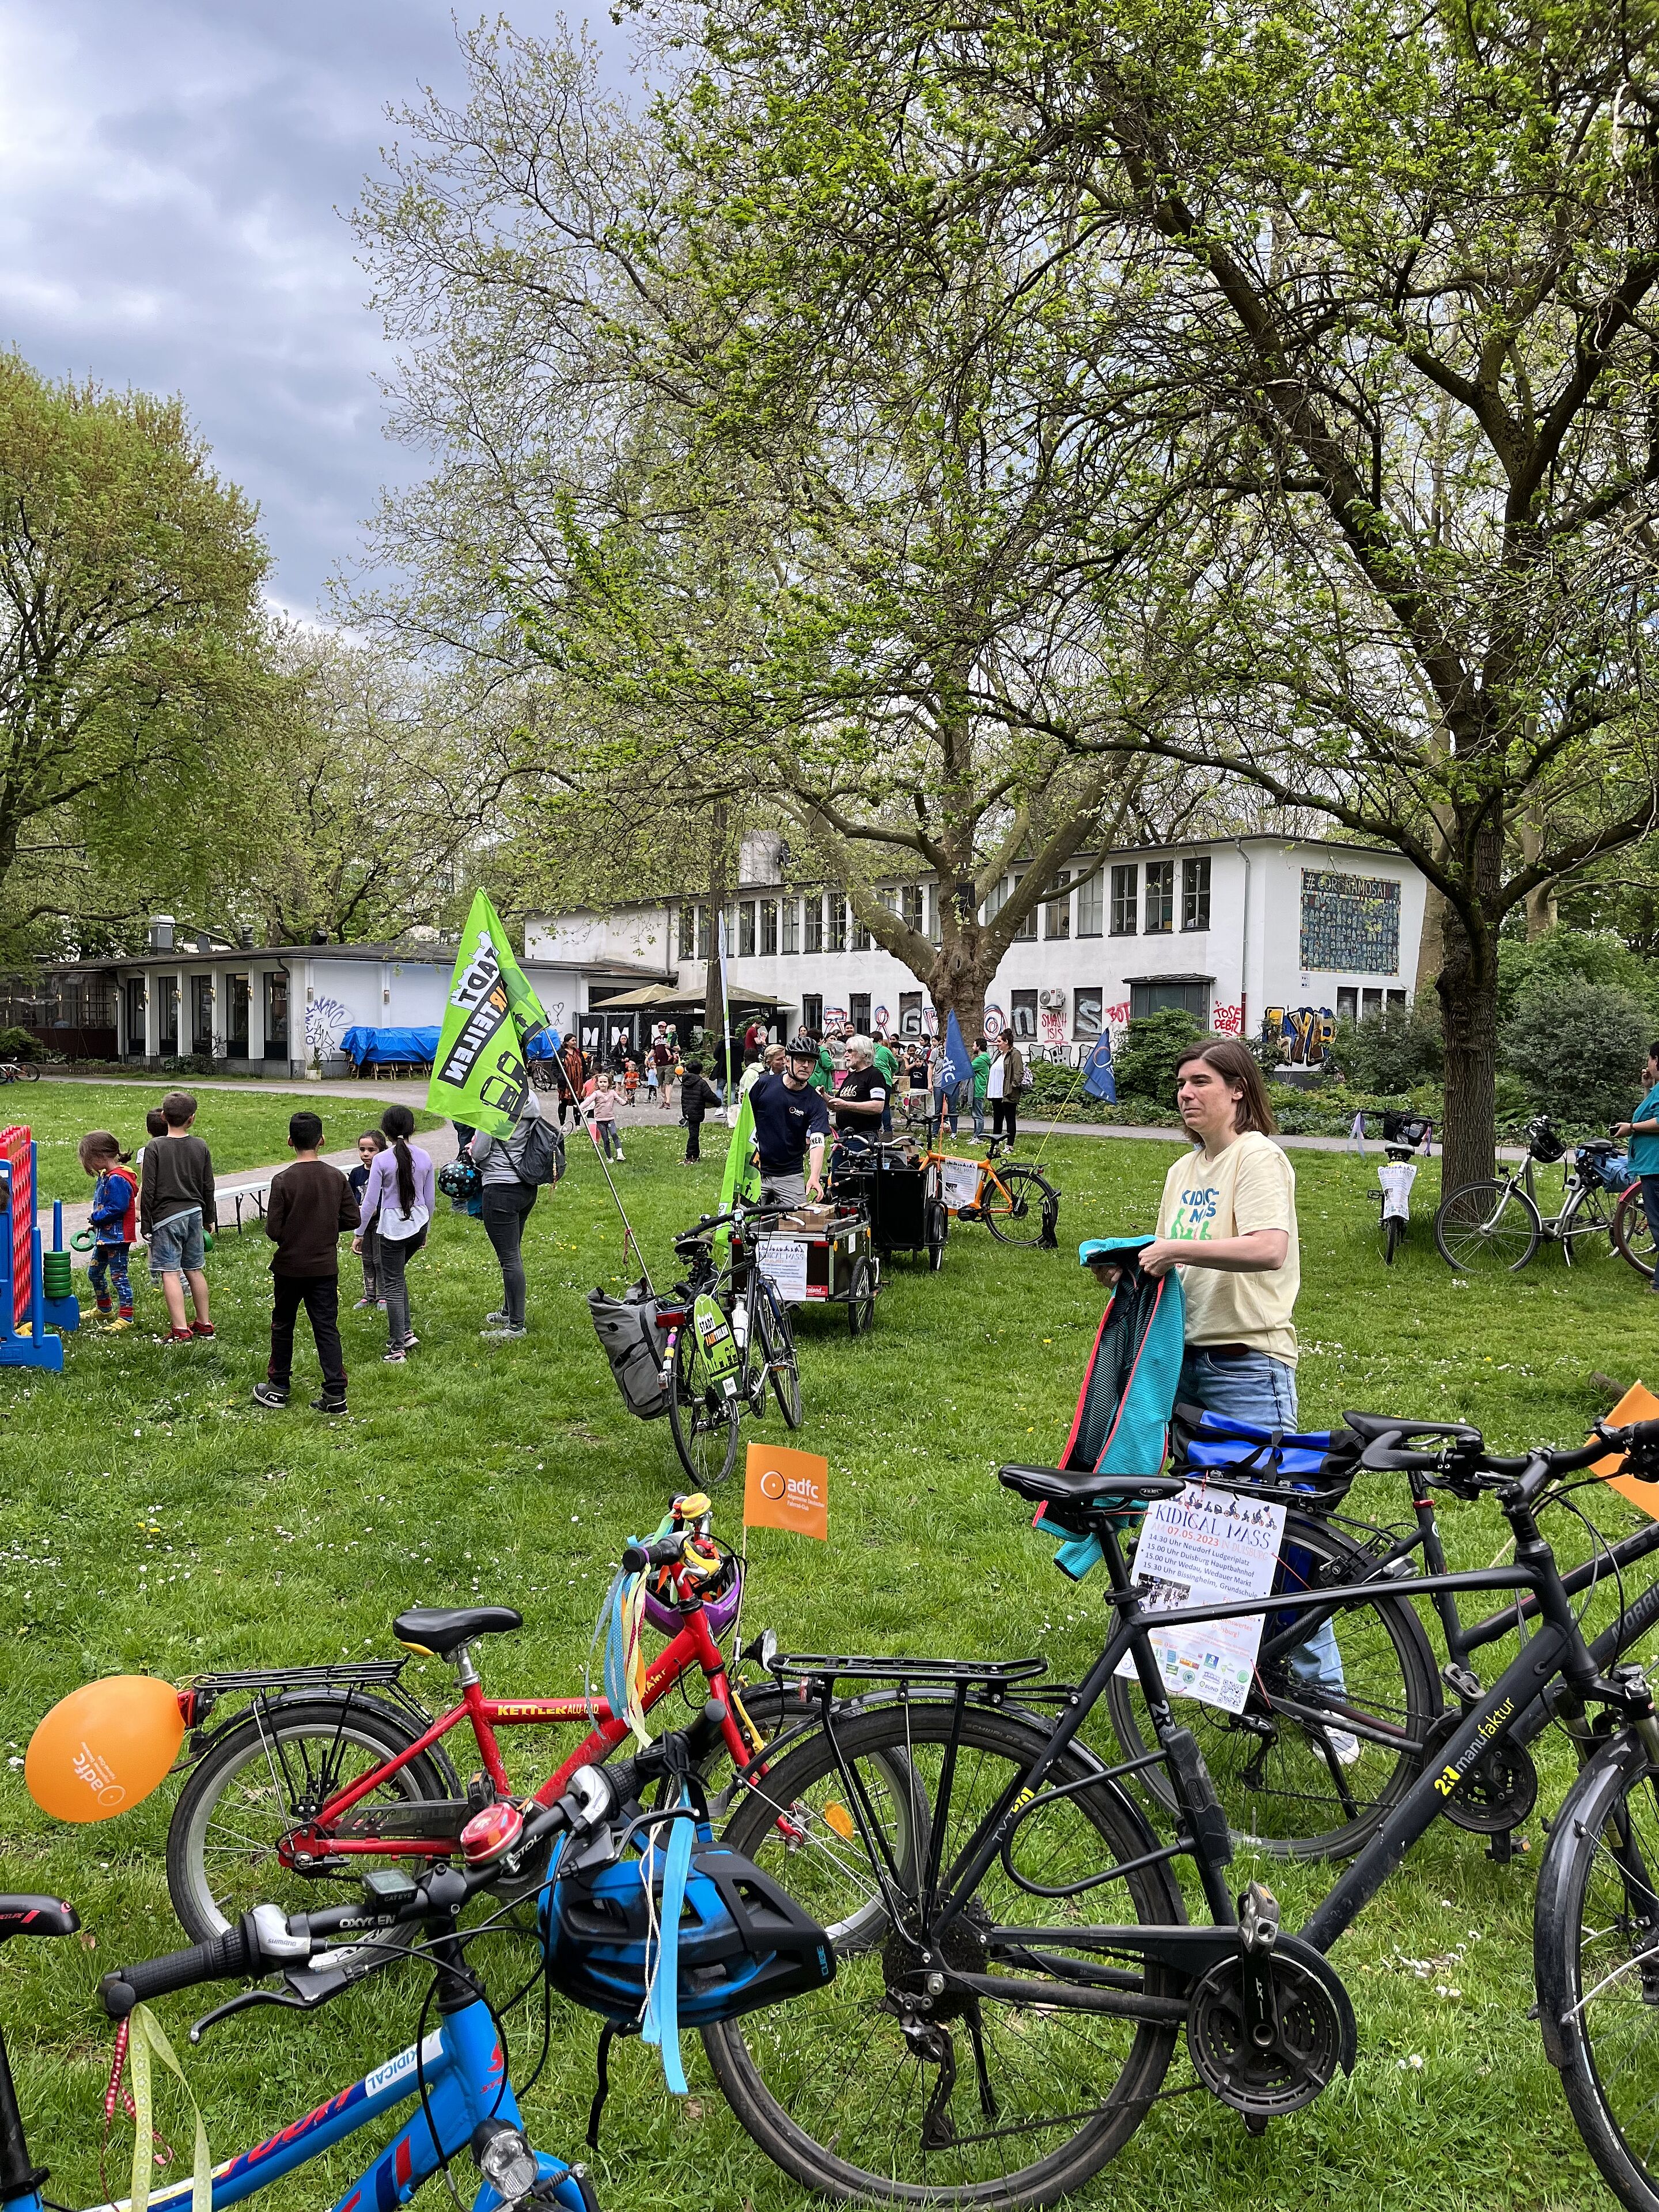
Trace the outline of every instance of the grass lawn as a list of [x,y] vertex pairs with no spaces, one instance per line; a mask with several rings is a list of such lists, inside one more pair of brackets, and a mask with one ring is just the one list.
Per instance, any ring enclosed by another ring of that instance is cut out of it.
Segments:
[[[29,1127],[36,1138],[40,1193],[43,1200],[89,1199],[92,1187],[76,1156],[79,1139],[88,1129],[108,1128],[133,1152],[145,1142],[144,1115],[172,1090],[191,1087],[190,1083],[152,1079],[95,1084],[41,1083],[11,1088],[0,1105],[0,1119]],[[204,1087],[196,1091],[199,1108],[195,1130],[210,1146],[216,1176],[271,1165],[286,1158],[288,1118],[301,1108],[319,1111],[324,1119],[325,1150],[349,1147],[360,1130],[377,1123],[381,1104],[367,1088],[362,1103],[296,1088],[292,1091],[250,1090],[247,1095]],[[417,1127],[432,1127],[439,1118],[417,1110]]]
[[[572,1176],[529,1221],[530,1337],[501,1347],[477,1340],[500,1284],[479,1225],[445,1212],[410,1275],[421,1348],[404,1368],[384,1367],[374,1316],[349,1317],[351,1418],[330,1425],[304,1409],[315,1371],[301,1364],[294,1411],[263,1414],[247,1395],[264,1365],[268,1295],[263,1241],[228,1237],[213,1256],[217,1342],[177,1352],[141,1336],[79,1339],[61,1378],[0,1374],[0,1550],[8,1563],[0,1629],[0,1881],[75,1899],[86,1927],[80,1944],[9,1944],[0,1955],[0,2004],[34,2145],[61,2202],[97,2201],[97,2146],[110,2037],[93,1992],[105,1968],[177,1945],[161,1859],[173,1789],[117,1822],[75,1831],[46,1822],[23,1792],[20,1758],[34,1720],[58,1695],[105,1670],[191,1671],[392,1651],[389,1620],[404,1605],[499,1598],[524,1610],[524,1632],[483,1647],[487,1680],[506,1692],[574,1688],[617,1545],[656,1521],[678,1479],[666,1426],[627,1417],[592,1332],[581,1293],[621,1279],[622,1232],[594,1164],[574,1146]],[[1062,1443],[1100,1297],[1073,1256],[1079,1236],[1148,1226],[1170,1147],[1067,1137],[1045,1147],[1065,1195],[1059,1255],[1003,1250],[979,1227],[954,1233],[940,1275],[896,1263],[871,1337],[853,1343],[838,1313],[803,1320],[804,1445],[828,1454],[833,1474],[830,1546],[757,1534],[748,1625],[773,1625],[786,1647],[1012,1656],[1038,1649],[1073,1680],[1100,1648],[1097,1591],[1065,1583],[992,1471],[1000,1459],[1040,1459]],[[1544,1836],[1534,1820],[1532,1854],[1498,1869],[1474,1837],[1437,1827],[1335,1950],[1360,2021],[1358,2069],[1308,2112],[1251,2140],[1240,2120],[1200,2095],[1161,2104],[1082,2202],[1155,2212],[1317,2202],[1329,2212],[1607,2205],[1530,2023],[1530,1897]],[[1613,1258],[1568,1272],[1548,1249],[1516,1280],[1455,1283],[1431,1249],[1437,1169],[1419,1178],[1411,1245],[1391,1272],[1376,1252],[1374,1162],[1299,1152],[1304,1425],[1354,1405],[1474,1419],[1500,1449],[1579,1437],[1605,1402],[1589,1376],[1653,1375],[1656,1308]],[[309,2021],[256,2011],[188,2051],[182,2031],[206,2002],[178,1996],[160,2008],[204,2106],[216,2158],[289,2121],[408,2039],[424,1982],[386,1976]],[[597,2183],[606,2207],[781,2208],[804,2201],[736,2128],[689,2038],[693,2098],[675,2103],[639,2043],[618,2046]],[[665,1269],[669,1235],[716,1199],[719,1164],[683,1169],[677,1131],[629,1132],[621,1182],[653,1267]],[[529,2115],[546,2147],[576,2156],[586,2120],[598,2023],[563,2012]],[[279,1158],[289,1102],[204,1094],[204,1129],[222,1164]],[[112,1115],[97,1092],[40,1090],[25,1102],[55,1139]],[[1444,1525],[1455,1565],[1492,1562],[1504,1534],[1493,1511],[1450,1507]],[[1293,1927],[1329,1881],[1322,1869],[1268,1869]],[[1553,1736],[1539,1747],[1546,1806],[1559,1801],[1571,1767]],[[312,2169],[268,2201],[298,2212],[330,2201]],[[447,1670],[415,1660],[407,1676],[431,1701],[447,1701]],[[503,1944],[490,1971],[503,1996],[530,1968]],[[162,2094],[163,2130],[187,2145],[189,2122],[171,2088]],[[1393,1484],[1354,1496],[1393,1517]],[[539,2025],[518,2015],[528,2073]],[[1631,1510],[1609,1494],[1603,1522],[1623,1527]],[[737,1534],[736,1496],[720,1501],[726,1533]],[[325,1101],[342,1134],[360,1118]],[[523,1777],[545,1771],[524,1738]],[[1165,2088],[1191,2080],[1179,2055]]]

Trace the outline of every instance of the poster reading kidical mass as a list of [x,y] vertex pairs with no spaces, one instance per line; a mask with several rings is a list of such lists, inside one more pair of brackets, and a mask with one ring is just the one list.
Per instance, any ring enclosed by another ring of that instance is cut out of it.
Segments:
[[[1136,1549],[1133,1578],[1149,1612],[1174,1612],[1271,1594],[1284,1530],[1285,1506],[1189,1483],[1178,1498],[1159,1501],[1149,1509]],[[1236,1713],[1245,1709],[1265,1619],[1259,1613],[1152,1632],[1152,1641],[1167,1691]],[[1133,1660],[1126,1656],[1116,1672],[1132,1676]]]

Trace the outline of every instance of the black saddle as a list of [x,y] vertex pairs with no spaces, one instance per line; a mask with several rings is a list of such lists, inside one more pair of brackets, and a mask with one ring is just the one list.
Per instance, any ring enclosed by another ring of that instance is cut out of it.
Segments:
[[414,1608],[398,1616],[392,1626],[398,1641],[422,1654],[447,1659],[456,1648],[481,1636],[514,1632],[523,1626],[521,1613],[506,1606],[479,1606],[459,1608]]
[[1012,1464],[999,1467],[998,1480],[1021,1496],[1037,1503],[1050,1502],[1067,1507],[1074,1512],[1091,1507],[1096,1499],[1110,1500],[1100,1510],[1117,1513],[1180,1495],[1187,1483],[1181,1478],[1103,1476],[1090,1469],[1075,1470]]
[[0,1943],[15,1935],[40,1937],[64,1936],[76,1932],[80,1925],[76,1911],[69,1902],[44,1895],[0,1893]]

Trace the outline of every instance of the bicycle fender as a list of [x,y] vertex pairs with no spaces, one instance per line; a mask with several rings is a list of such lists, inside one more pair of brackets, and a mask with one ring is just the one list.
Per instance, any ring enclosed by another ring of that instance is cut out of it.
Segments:
[[1608,1803],[1647,1767],[1647,1752],[1632,1729],[1624,1729],[1608,1739],[1583,1767],[1556,1814],[1539,1875],[1534,1902],[1534,1980],[1537,1995],[1537,2017],[1547,2057],[1558,2070],[1575,2062],[1581,2054],[1571,2012],[1576,2001],[1573,1981],[1567,1960],[1567,1928],[1573,1867],[1583,1842],[1581,1825],[1593,1832],[1599,1828]]

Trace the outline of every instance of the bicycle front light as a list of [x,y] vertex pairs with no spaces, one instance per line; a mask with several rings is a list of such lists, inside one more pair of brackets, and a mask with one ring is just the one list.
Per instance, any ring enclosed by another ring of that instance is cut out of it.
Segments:
[[507,2204],[516,2203],[536,2185],[539,2171],[537,2159],[520,2129],[499,2118],[481,2121],[473,2131],[471,2146],[475,2160],[483,2176]]

